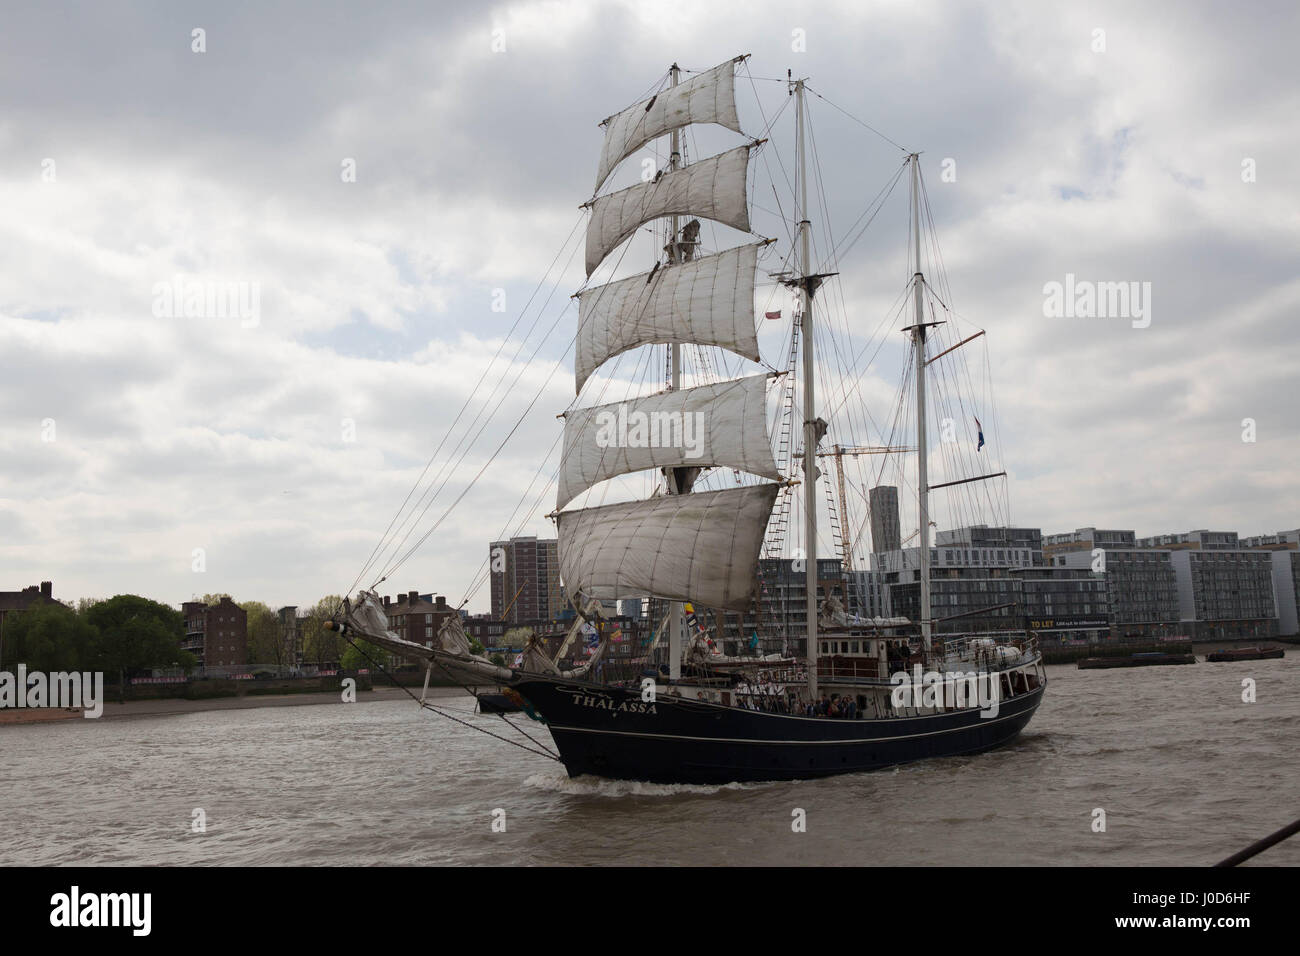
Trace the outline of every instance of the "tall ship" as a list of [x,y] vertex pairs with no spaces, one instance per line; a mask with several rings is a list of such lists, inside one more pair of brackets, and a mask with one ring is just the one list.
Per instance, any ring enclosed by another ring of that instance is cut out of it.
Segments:
[[[565,411],[554,507],[561,581],[577,617],[558,653],[533,640],[508,667],[474,651],[458,616],[449,618],[433,639],[421,642],[391,630],[375,583],[346,600],[330,625],[345,634],[473,684],[496,683],[549,733],[568,774],[668,783],[786,780],[867,771],[925,759],[988,751],[1016,739],[1043,700],[1047,677],[1032,633],[939,633],[931,599],[930,496],[927,402],[929,366],[959,347],[935,340],[944,322],[921,264],[924,202],[919,153],[905,153],[893,183],[909,183],[909,277],[899,298],[909,356],[900,393],[914,420],[913,447],[885,445],[857,450],[913,456],[915,489],[917,613],[906,617],[866,613],[848,587],[836,590],[819,579],[819,512],[827,510],[847,564],[852,525],[841,463],[845,445],[828,443],[829,423],[819,414],[818,347],[831,339],[818,294],[838,281],[833,254],[814,255],[809,170],[808,83],[786,75],[784,100],[763,133],[788,106],[794,113],[793,198],[789,209],[774,199],[786,235],[773,239],[752,232],[752,163],[771,141],[754,137],[701,160],[685,162],[687,134],[707,125],[744,137],[736,107],[737,77],[748,73],[743,55],[685,80],[675,64],[647,98],[605,119],[594,197],[586,203],[585,272],[573,350],[576,401]],[[723,654],[722,621],[764,620],[762,605],[773,600],[760,559],[785,553],[804,583],[801,629],[759,635]],[[664,615],[648,651],[630,670],[605,666],[615,601],[646,600]],[[793,302],[784,367],[769,365],[759,348],[760,328],[783,317],[755,304],[761,262],[770,286]],[[614,402],[601,401],[611,386],[645,384],[601,373],[606,364],[634,351],[662,357],[662,388]],[[602,192],[621,165],[642,150],[666,147],[667,163],[642,162],[641,182]],[[633,235],[652,235],[654,260],[645,271],[615,279]],[[638,474],[649,494],[610,504],[597,489]],[[841,407],[857,380],[840,376],[828,415]],[[587,639],[593,647],[584,661],[566,668],[566,651]],[[718,224],[749,236],[739,245],[721,247]],[[719,374],[747,363],[766,367],[748,376]],[[834,458],[838,480],[829,482],[817,465]],[[803,541],[783,539],[797,512]],[[689,381],[683,361],[688,351],[700,362]],[[993,476],[974,476],[941,483],[954,487]]]

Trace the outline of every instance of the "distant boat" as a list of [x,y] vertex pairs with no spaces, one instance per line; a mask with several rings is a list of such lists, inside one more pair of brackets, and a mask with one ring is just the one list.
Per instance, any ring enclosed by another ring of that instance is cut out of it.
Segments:
[[1081,659],[1077,664],[1078,669],[1101,669],[1182,664],[1193,664],[1197,662],[1193,653],[1179,654],[1161,652],[1133,653],[1126,657],[1097,657]]
[[1284,649],[1279,647],[1271,647],[1261,648],[1257,646],[1234,648],[1223,650],[1218,650],[1207,655],[1206,662],[1221,662],[1283,658],[1285,653]]

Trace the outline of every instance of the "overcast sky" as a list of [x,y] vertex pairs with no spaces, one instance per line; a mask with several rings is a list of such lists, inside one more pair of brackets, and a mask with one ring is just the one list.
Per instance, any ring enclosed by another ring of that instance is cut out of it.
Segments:
[[[737,94],[748,132],[782,106],[787,67],[838,106],[922,156],[954,305],[972,327],[988,328],[1000,452],[1014,521],[1056,532],[1087,526],[1133,528],[1144,535],[1206,527],[1253,534],[1300,526],[1296,363],[1300,333],[1300,87],[1296,4],[797,3],[606,2],[562,3],[8,4],[0,40],[0,591],[51,578],[61,599],[134,592],[174,604],[206,591],[299,606],[348,587],[476,383],[514,385],[428,518],[457,495],[541,394],[504,451],[420,551],[380,590],[466,594],[492,540],[507,528],[550,536],[552,497],[511,517],[559,433],[557,414],[573,400],[570,294],[582,285],[581,252],[524,308],[591,197],[603,118],[641,98],[674,60],[692,71],[752,53]],[[903,153],[815,97],[810,106],[837,241],[899,164]],[[850,322],[867,339],[905,282],[905,227],[858,244],[840,288]],[[1044,286],[1071,273],[1081,280],[1150,282],[1150,320],[1044,317]],[[258,319],[158,315],[158,287],[177,278],[257,287]],[[516,364],[488,364],[519,316],[541,321]],[[873,368],[862,392],[887,401],[897,368]],[[766,153],[754,199],[769,202],[776,153]],[[773,149],[790,162],[788,126],[773,130]],[[485,587],[468,607],[488,610]]]

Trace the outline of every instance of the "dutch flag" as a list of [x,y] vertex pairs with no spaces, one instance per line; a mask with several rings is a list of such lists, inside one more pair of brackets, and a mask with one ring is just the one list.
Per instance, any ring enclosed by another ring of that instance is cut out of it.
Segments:
[[981,425],[978,418],[976,416],[975,421],[977,427],[978,437],[977,452],[980,451],[985,443]]

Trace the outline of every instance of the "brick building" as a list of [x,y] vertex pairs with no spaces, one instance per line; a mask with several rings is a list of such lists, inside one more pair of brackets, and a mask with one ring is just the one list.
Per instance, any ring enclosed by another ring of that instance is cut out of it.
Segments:
[[39,600],[53,603],[52,592],[52,582],[47,581],[25,588],[21,591],[7,592],[0,592],[0,627],[5,616],[8,612],[25,610]]
[[501,646],[505,633],[513,627],[489,615],[470,615],[464,622],[465,631],[468,636],[479,641],[486,648]]
[[227,596],[223,596],[217,604],[207,605],[200,601],[185,602],[182,606],[185,628],[185,635],[180,648],[189,651],[197,658],[199,668],[246,666],[248,660],[247,613]]
[[560,582],[557,540],[526,536],[490,543],[490,578],[492,617],[514,625],[546,622],[558,619],[565,606]]
[[448,618],[460,613],[448,605],[444,595],[421,597],[418,591],[410,591],[395,598],[383,597],[383,608],[389,622],[389,628],[402,639],[431,647],[443,623]]
[[3,664],[3,641],[6,616],[11,613],[24,611],[39,601],[53,602],[52,591],[52,582],[46,581],[37,586],[30,586],[20,591],[8,592],[0,592],[0,664]]

